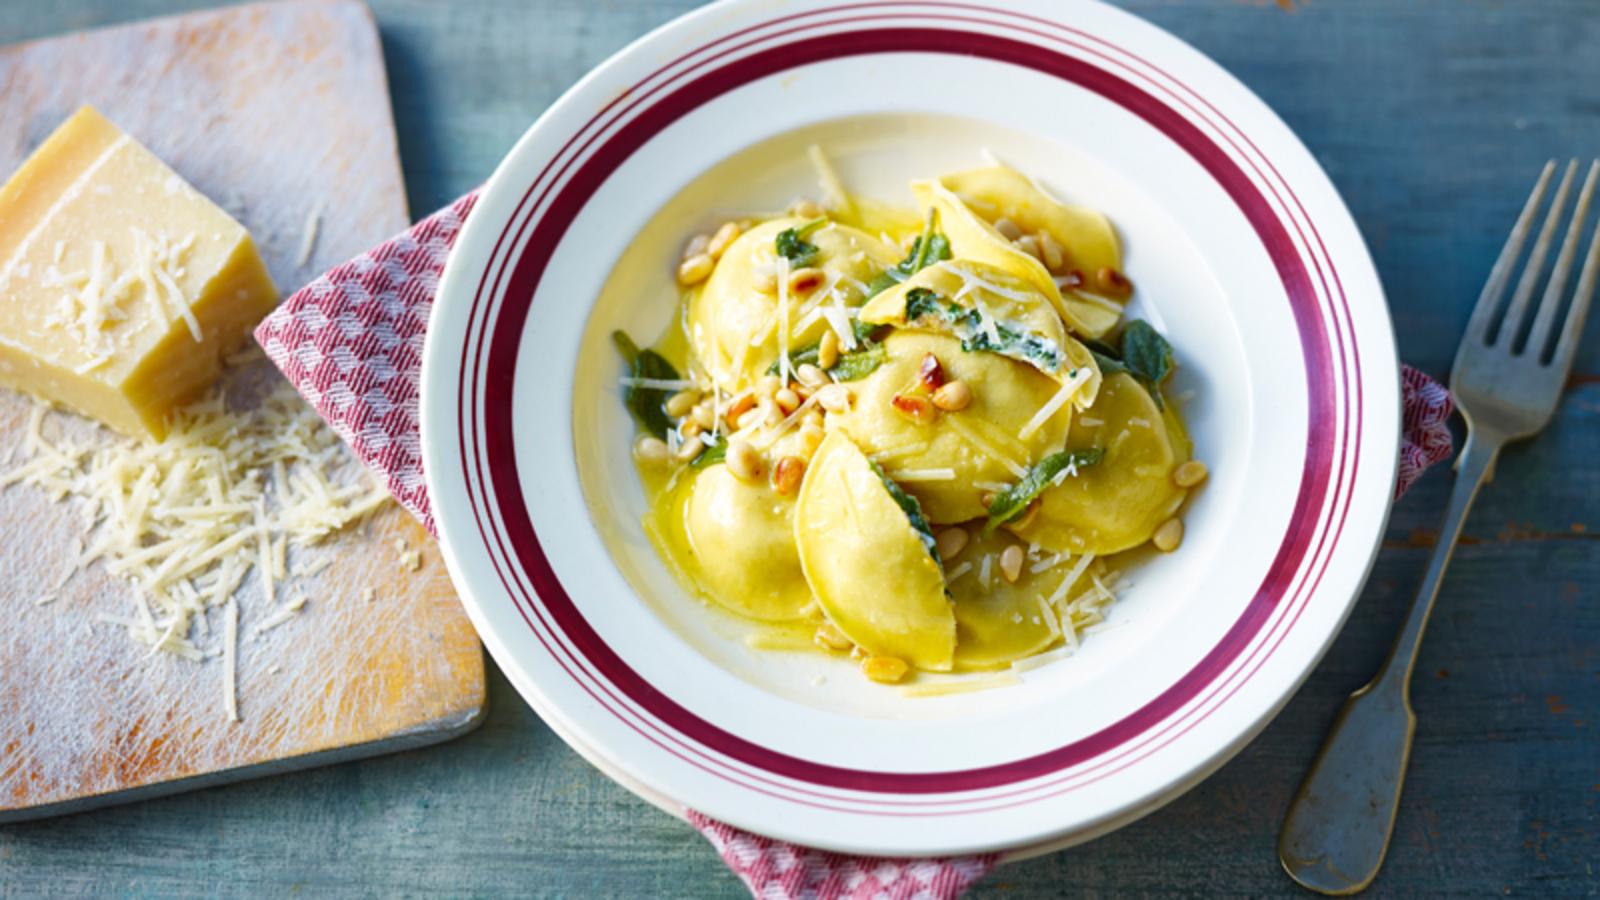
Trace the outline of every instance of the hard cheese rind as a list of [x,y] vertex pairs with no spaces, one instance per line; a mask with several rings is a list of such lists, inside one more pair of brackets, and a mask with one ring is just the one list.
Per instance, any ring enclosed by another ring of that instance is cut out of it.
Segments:
[[276,303],[277,291],[248,232],[151,153],[90,107],[82,108],[50,136],[0,191],[0,385],[28,391],[93,417],[124,433],[158,439],[165,435],[167,415],[214,383],[226,356]]

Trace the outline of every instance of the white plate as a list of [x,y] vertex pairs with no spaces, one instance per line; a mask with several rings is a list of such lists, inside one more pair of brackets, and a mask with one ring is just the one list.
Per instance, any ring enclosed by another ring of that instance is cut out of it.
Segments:
[[[673,812],[689,808],[772,837],[846,852],[921,855],[1061,846],[1099,834],[1164,804],[1228,759],[1278,711],[1330,643],[1355,599],[1381,537],[1395,475],[1399,417],[1397,361],[1384,297],[1355,225],[1311,155],[1258,99],[1201,54],[1136,18],[1100,4],[1047,2],[949,3],[734,0],[684,17],[626,48],[572,89],[529,130],[494,175],[465,228],[441,284],[424,359],[422,419],[427,478],[450,571],[488,648],[519,690],[568,741],[613,776]],[[804,147],[822,142],[855,191],[909,204],[905,181],[976,163],[985,150],[1037,177],[1056,193],[1107,212],[1123,236],[1138,306],[1176,345],[1197,454],[1211,465],[1212,479],[1187,510],[1185,546],[1137,568],[1106,629],[1090,636],[1076,655],[1030,672],[1020,687],[919,700],[864,682],[840,659],[747,650],[733,624],[698,607],[671,579],[638,525],[644,499],[628,455],[633,427],[618,397],[620,365],[605,336],[617,326],[650,341],[666,326],[677,298],[669,277],[681,241],[725,217],[816,193]]]

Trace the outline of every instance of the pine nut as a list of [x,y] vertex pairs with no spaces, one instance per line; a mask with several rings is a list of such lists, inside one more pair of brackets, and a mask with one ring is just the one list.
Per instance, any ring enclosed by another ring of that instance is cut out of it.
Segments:
[[774,426],[780,423],[787,416],[774,398],[764,398],[760,401],[759,408],[763,415],[763,423],[769,426]]
[[724,412],[725,419],[730,425],[735,427],[742,416],[756,405],[756,398],[751,394],[744,394],[733,401]]
[[1020,575],[1024,559],[1024,552],[1020,545],[1013,544],[1005,548],[1000,557],[1000,568],[1003,578],[1009,583],[1015,583]]
[[831,368],[837,363],[839,356],[839,339],[837,333],[830,329],[825,331],[819,343],[818,352],[818,367],[825,370]]
[[971,390],[965,382],[960,380],[948,382],[935,391],[932,397],[933,404],[941,410],[950,411],[959,411],[969,406],[973,398]]
[[809,363],[804,363],[798,367],[795,374],[798,380],[804,385],[813,389],[821,388],[830,382],[830,378],[823,369],[816,365]]
[[690,437],[680,444],[676,453],[677,459],[683,462],[693,461],[704,450],[706,445],[697,437]]
[[670,458],[671,454],[666,442],[653,436],[643,436],[636,443],[634,448],[635,456],[640,462],[657,466],[665,464]]
[[936,547],[942,560],[948,561],[958,556],[967,545],[970,537],[967,531],[960,527],[952,527],[940,532],[936,537]]
[[901,681],[907,673],[909,667],[906,662],[894,657],[869,657],[861,663],[861,670],[870,680],[881,683],[895,683]]
[[733,424],[735,430],[740,431],[756,426],[765,420],[765,411],[758,407],[752,407],[741,414]]
[[695,437],[705,430],[699,424],[692,419],[685,419],[680,423],[679,428],[680,435],[685,438]]
[[681,260],[687,260],[706,252],[710,239],[706,234],[697,234],[686,243],[681,256]]
[[818,425],[807,423],[800,428],[799,435],[805,452],[809,455],[815,453],[825,437],[825,430]]
[[1025,253],[1036,258],[1040,258],[1042,252],[1040,247],[1038,238],[1033,235],[1025,235],[1012,242],[1015,247]]
[[1104,267],[1097,272],[1097,283],[1101,290],[1109,295],[1121,297],[1131,293],[1132,286],[1126,276],[1114,268]]
[[798,295],[804,295],[809,294],[821,286],[825,279],[825,275],[822,270],[814,267],[805,267],[793,271],[789,277],[788,285],[791,293]]
[[786,415],[792,413],[802,402],[797,393],[789,388],[785,387],[775,392],[774,399],[778,407]]
[[705,251],[714,259],[719,258],[726,250],[741,234],[741,229],[737,223],[730,221],[723,224],[710,239]]
[[918,424],[928,424],[933,421],[937,413],[931,402],[921,396],[902,394],[895,396],[892,401],[893,408],[903,416]]
[[823,215],[824,211],[820,206],[809,200],[800,199],[793,202],[788,211],[794,216],[809,219],[814,219]]
[[677,281],[684,286],[692,286],[705,280],[711,273],[715,263],[709,255],[702,253],[681,262],[677,272]]
[[1048,232],[1041,230],[1037,236],[1040,247],[1042,260],[1045,264],[1047,269],[1053,272],[1059,270],[1065,262],[1063,249]]
[[679,392],[671,396],[665,404],[665,413],[674,418],[681,418],[688,414],[700,400],[699,392],[691,388]]
[[818,627],[814,635],[814,642],[823,649],[836,652],[843,652],[849,650],[854,644],[834,625],[830,622],[826,622]]
[[795,456],[786,456],[778,461],[772,471],[772,486],[778,494],[786,496],[792,495],[799,489],[807,465],[804,460]]
[[921,384],[929,390],[936,390],[945,383],[945,375],[941,365],[936,355],[932,353],[926,353],[919,366],[918,378]]
[[761,293],[770,295],[775,293],[777,288],[778,279],[777,272],[770,270],[758,272],[755,284],[756,289]]
[[777,375],[764,375],[757,381],[755,391],[758,398],[773,396],[778,390],[784,386],[782,381]]
[[1206,464],[1198,460],[1189,460],[1178,466],[1173,473],[1173,479],[1176,485],[1183,488],[1189,488],[1197,485],[1206,479],[1208,475],[1208,470]]
[[995,228],[1009,241],[1013,241],[1022,236],[1022,232],[1021,228],[1008,218],[1002,217],[992,223]]
[[842,384],[827,384],[819,389],[816,393],[817,403],[824,409],[830,412],[842,413],[849,410],[851,397],[849,389]]
[[1156,530],[1152,538],[1152,543],[1163,552],[1171,552],[1177,549],[1183,539],[1183,522],[1177,518],[1172,518],[1160,525]]
[[715,423],[715,411],[713,403],[710,399],[704,399],[691,410],[691,420],[700,426],[702,430],[711,430]]
[[979,501],[981,506],[986,510],[992,506],[997,498],[996,493],[989,491],[982,491],[979,495]]
[[742,481],[754,484],[763,476],[763,463],[757,451],[749,443],[742,440],[729,441],[726,452],[726,463],[730,472]]
[[824,416],[822,411],[815,408],[807,410],[802,419],[802,426],[815,428],[821,430],[824,426]]

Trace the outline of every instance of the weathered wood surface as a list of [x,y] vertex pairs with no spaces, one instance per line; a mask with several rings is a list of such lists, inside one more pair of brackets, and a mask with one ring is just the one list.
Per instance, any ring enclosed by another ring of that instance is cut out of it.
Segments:
[[[306,596],[304,612],[266,634],[254,631],[271,616],[254,573],[240,588],[239,723],[224,722],[221,698],[226,669],[220,658],[198,663],[148,653],[119,626],[92,621],[99,615],[135,616],[137,590],[97,565],[63,583],[81,552],[82,510],[74,503],[52,503],[44,492],[19,484],[0,492],[0,686],[0,822],[28,816],[40,808],[78,808],[112,801],[131,789],[146,794],[284,769],[439,741],[468,729],[484,710],[485,681],[478,639],[460,606],[433,541],[413,518],[392,503],[359,529],[351,529],[291,557],[300,572],[321,560],[327,568],[279,588]],[[298,0],[177,16],[0,48],[0,173],[10,174],[43,138],[83,103],[92,103],[250,228],[278,286],[286,292],[406,226],[408,218],[379,37],[367,9],[351,0]],[[24,441],[32,400],[0,389],[0,459],[9,459]],[[97,447],[119,439],[74,416],[62,416],[45,430],[71,443]],[[282,385],[282,376],[265,360],[228,374],[229,384]],[[417,548],[425,562],[416,574],[396,564],[396,540]],[[59,599],[43,609],[31,604],[60,583]],[[221,637],[222,609],[211,610],[208,633]],[[360,601],[366,589],[383,598],[382,605]]]
[[[739,897],[742,890],[697,835],[605,780],[560,743],[495,674],[491,715],[485,728],[447,746],[0,831],[0,894],[395,894]],[[1360,222],[1388,288],[1405,359],[1437,375],[1445,373],[1470,305],[1540,162],[1552,156],[1600,154],[1600,7],[1588,0],[1501,2],[1485,0],[1318,0],[1287,13],[1273,3],[1226,0],[1128,0],[1125,5],[1199,46],[1261,93],[1322,160]],[[1420,730],[1393,847],[1372,896],[1592,895],[1600,891],[1600,614],[1595,605],[1600,586],[1600,317],[1593,319],[1576,383],[1552,428],[1535,444],[1510,450],[1474,512],[1430,630],[1414,691]],[[1216,776],[1159,813],[1080,849],[1000,869],[974,896],[1295,894],[1273,853],[1281,815],[1342,698],[1379,665],[1422,570],[1449,480],[1440,470],[1397,506],[1371,586],[1326,661],[1268,730]],[[433,209],[481,180],[524,128],[563,89],[616,48],[692,4],[593,0],[473,3],[377,2],[413,209]],[[173,0],[65,0],[10,8],[0,18],[0,42],[173,10]]]

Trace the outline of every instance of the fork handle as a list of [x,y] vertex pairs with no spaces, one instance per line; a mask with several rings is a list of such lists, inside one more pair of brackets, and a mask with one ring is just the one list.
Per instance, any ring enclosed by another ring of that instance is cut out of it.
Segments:
[[1279,858],[1290,877],[1305,887],[1329,895],[1355,894],[1370,884],[1381,866],[1393,827],[1415,728],[1415,717],[1410,705],[1409,685],[1427,621],[1448,563],[1478,489],[1490,476],[1504,439],[1472,432],[1457,462],[1457,475],[1439,537],[1417,596],[1388,657],[1375,678],[1348,698],[1289,810],[1279,838]]

